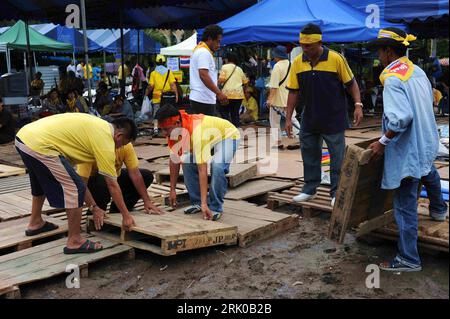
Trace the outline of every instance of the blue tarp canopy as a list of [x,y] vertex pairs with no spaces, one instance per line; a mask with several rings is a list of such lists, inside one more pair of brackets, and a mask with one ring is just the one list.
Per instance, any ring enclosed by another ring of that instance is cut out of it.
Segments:
[[[202,27],[229,17],[257,2],[256,0],[168,0],[163,1],[155,0],[86,0],[87,27],[91,29],[98,28],[120,28],[120,13],[122,13],[123,28],[157,28],[190,29]],[[0,20],[25,18],[64,25],[67,14],[65,10],[67,5],[72,4],[80,5],[80,0],[0,0]]]
[[437,19],[449,14],[449,0],[341,0],[364,12],[369,5],[377,5],[380,9],[380,15],[382,19],[393,21],[399,21],[412,22],[416,20],[424,21],[431,18]]
[[[300,29],[309,23],[319,24],[322,29],[324,42],[335,42],[339,43],[367,41],[376,38],[379,29],[366,27],[366,14],[339,0],[264,0],[218,24],[224,28],[223,44],[230,44],[249,42],[298,42]],[[396,26],[402,29],[407,28],[402,24],[395,24],[381,20],[380,27]]]
[[[84,38],[82,33],[76,29],[53,24],[39,24],[37,25],[31,25],[35,30],[46,36],[61,42],[71,43],[76,53],[84,53]],[[88,38],[88,52],[94,52],[99,51],[103,49],[100,45],[93,41]]]
[[379,9],[381,18],[393,22],[406,22],[410,26],[411,32],[423,37],[448,37],[449,5],[449,0],[342,0],[346,3],[358,9],[362,12],[366,12],[366,10],[370,10],[370,6],[376,5]]
[[[139,33],[139,53],[147,53],[148,54],[159,53],[161,47],[162,47],[160,43],[147,36],[143,30],[128,29],[124,29],[124,52],[130,54],[138,54],[138,31]],[[87,30],[88,37],[100,45],[106,52],[113,53],[120,53],[121,50],[120,29],[98,29],[96,30]]]

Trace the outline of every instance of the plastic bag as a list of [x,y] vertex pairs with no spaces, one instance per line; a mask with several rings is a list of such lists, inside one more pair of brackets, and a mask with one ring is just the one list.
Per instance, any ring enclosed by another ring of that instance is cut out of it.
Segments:
[[146,114],[151,113],[151,107],[152,107],[150,99],[146,96],[145,96],[143,100],[142,106],[141,109],[141,116],[148,115]]

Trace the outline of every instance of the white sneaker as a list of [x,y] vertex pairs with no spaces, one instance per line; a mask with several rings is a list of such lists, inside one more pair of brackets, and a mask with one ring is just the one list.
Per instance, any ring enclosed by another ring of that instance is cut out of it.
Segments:
[[335,197],[333,197],[331,201],[331,206],[334,207],[335,201]]
[[310,200],[316,197],[316,194],[311,195],[303,193],[300,193],[300,194],[292,198],[296,202],[302,202]]

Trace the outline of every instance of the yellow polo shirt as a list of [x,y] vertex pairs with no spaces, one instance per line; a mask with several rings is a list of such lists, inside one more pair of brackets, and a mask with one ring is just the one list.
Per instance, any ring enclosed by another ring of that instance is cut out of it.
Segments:
[[[130,142],[126,145],[115,149],[115,169],[118,177],[120,175],[122,167],[124,163],[128,170],[138,168],[139,164],[138,158],[133,146]],[[98,173],[98,168],[96,163],[84,163],[77,165],[77,173],[82,177],[87,178]]]
[[89,63],[89,66],[85,65],[83,68],[84,79],[88,79],[87,74],[88,71],[89,73],[89,79],[91,79],[93,75],[92,68],[92,67]]
[[117,177],[117,173],[115,167],[115,143],[113,137],[113,127],[110,123],[92,115],[83,113],[65,113],[46,117],[26,125],[17,133],[17,137],[27,146],[34,151],[40,154],[54,157],[62,155],[73,165],[83,163],[97,163],[100,174],[112,177]]
[[[123,75],[122,72],[122,65],[120,64],[118,68],[118,80],[122,80]],[[125,80],[130,74],[130,72],[128,66],[124,64],[125,76]]]

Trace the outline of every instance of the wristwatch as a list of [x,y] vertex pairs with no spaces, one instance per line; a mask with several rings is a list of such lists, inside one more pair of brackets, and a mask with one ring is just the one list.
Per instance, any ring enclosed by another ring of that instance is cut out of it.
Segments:
[[359,102],[355,102],[354,105],[357,106],[357,105],[361,106],[361,109],[363,107],[363,103]]
[[96,206],[97,208],[97,204],[96,204],[89,206],[88,210],[89,209],[90,212],[91,210],[91,213]]

